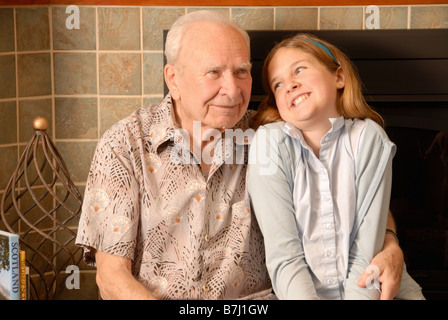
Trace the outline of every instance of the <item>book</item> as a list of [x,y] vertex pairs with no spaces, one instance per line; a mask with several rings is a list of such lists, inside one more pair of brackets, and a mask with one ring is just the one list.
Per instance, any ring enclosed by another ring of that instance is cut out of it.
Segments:
[[20,260],[19,239],[18,235],[0,230],[0,299],[7,300],[20,300]]
[[22,300],[27,300],[27,293],[26,274],[26,255],[24,250],[20,250],[20,298]]

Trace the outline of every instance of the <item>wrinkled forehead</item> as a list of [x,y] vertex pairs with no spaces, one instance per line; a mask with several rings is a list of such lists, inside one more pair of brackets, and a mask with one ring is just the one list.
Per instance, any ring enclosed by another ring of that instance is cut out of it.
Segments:
[[180,45],[179,58],[181,59],[187,55],[196,54],[196,56],[200,56],[217,54],[233,56],[244,57],[244,60],[250,61],[250,51],[246,42],[240,32],[235,29],[231,26],[221,23],[205,21],[201,21],[192,24],[186,29]]

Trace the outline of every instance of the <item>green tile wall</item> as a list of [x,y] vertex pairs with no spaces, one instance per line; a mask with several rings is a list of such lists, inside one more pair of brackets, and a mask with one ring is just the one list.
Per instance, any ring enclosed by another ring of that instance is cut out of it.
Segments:
[[53,61],[54,69],[53,73],[54,83],[54,93],[57,95],[74,95],[97,94],[97,65],[96,54],[93,52],[76,52],[58,51],[53,54]]
[[17,50],[20,51],[50,50],[49,18],[49,10],[45,7],[40,7],[36,8],[16,8],[16,14]]
[[9,52],[14,51],[14,12],[12,8],[6,9],[0,9],[0,30],[2,31],[0,34],[0,52]]
[[114,52],[110,53],[99,53],[99,90],[101,95],[139,95],[142,93],[141,86],[141,54],[137,53]]
[[52,20],[53,42],[53,50],[96,50],[96,8],[92,7],[80,7],[80,29],[70,29],[66,28],[66,20],[68,15],[65,12],[65,7],[54,7],[52,10]]
[[[67,6],[0,6],[0,117],[3,121],[0,133],[0,195],[2,194],[22,152],[33,133],[32,122],[37,115],[43,115],[50,121],[48,132],[62,155],[71,173],[71,177],[81,191],[84,187],[90,164],[98,139],[113,124],[141,106],[161,101],[163,97],[163,54],[162,30],[167,29],[180,16],[191,11],[202,9],[198,7],[79,6],[80,18],[80,29],[70,29],[66,27],[66,21],[70,14],[65,12]],[[267,29],[272,30],[299,29],[308,30],[331,29],[365,29],[366,12],[364,6],[336,7],[207,7],[229,15],[248,30]],[[380,29],[435,28],[448,28],[448,5],[414,6],[380,6]],[[94,280],[94,270],[83,265],[82,289],[64,293],[60,298],[71,299],[83,298],[94,299],[98,297]],[[77,224],[73,222],[70,227],[76,228]]]
[[16,59],[14,54],[5,53],[7,54],[0,55],[0,82],[2,85],[0,92],[0,98],[16,98],[16,62],[15,64]]
[[51,53],[46,52],[42,53],[17,54],[17,59],[18,93],[19,97],[24,97],[48,95],[52,95],[51,80],[52,77],[51,72]]

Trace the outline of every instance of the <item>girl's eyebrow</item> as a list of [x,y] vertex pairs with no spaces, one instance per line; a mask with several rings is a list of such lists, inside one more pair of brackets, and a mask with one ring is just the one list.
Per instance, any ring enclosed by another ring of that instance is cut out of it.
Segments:
[[[289,69],[293,69],[295,66],[304,62],[308,62],[308,60],[306,59],[299,59],[301,60],[294,61],[294,62],[290,64]],[[272,88],[272,86],[277,79],[279,77],[275,77],[270,81],[270,85]]]

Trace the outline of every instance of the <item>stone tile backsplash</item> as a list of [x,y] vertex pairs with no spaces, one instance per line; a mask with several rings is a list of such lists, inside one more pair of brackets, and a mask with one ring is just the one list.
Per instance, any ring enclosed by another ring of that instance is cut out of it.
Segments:
[[52,95],[51,77],[52,79],[51,70],[51,54],[47,51],[42,53],[17,54],[17,67],[18,89],[18,97],[25,97],[49,95]]
[[0,52],[10,52],[14,51],[14,13],[12,7],[7,9],[0,9]]
[[54,91],[56,95],[62,95],[97,94],[97,69],[96,54],[93,52],[56,52],[53,54],[54,74]]
[[16,62],[15,64],[16,59],[14,54],[5,54],[0,56],[0,82],[1,86],[0,93],[0,99],[5,98],[16,98]]
[[413,29],[421,29],[444,28],[448,28],[448,5],[443,6],[427,6],[411,7],[410,27]]
[[[175,20],[186,13],[204,8],[194,7],[79,6],[79,29],[72,28],[76,21],[68,19],[71,13],[66,13],[67,6],[0,6],[0,116],[2,123],[0,134],[0,195],[2,194],[22,152],[33,133],[32,122],[37,115],[46,116],[50,124],[48,131],[70,170],[73,181],[83,190],[94,151],[99,138],[111,126],[137,108],[161,101],[163,97],[163,30],[168,29]],[[326,7],[243,7],[213,7],[208,9],[217,10],[229,15],[248,30],[273,30],[366,29],[366,6]],[[448,28],[448,5],[408,6],[399,5],[395,6],[379,6],[380,18],[379,29],[438,28]],[[96,287],[88,285],[83,297],[97,298]],[[94,281],[94,277],[87,272],[81,276]]]
[[275,11],[275,30],[293,30],[297,29],[308,30],[314,30],[318,29],[318,20],[319,8],[277,8]]
[[55,135],[56,139],[98,139],[98,115],[97,98],[69,97],[57,97],[55,100]]
[[50,49],[50,41],[49,10],[45,7],[37,7],[35,8],[16,8],[16,15],[17,49],[19,51],[25,51],[48,50]]
[[118,52],[107,53],[100,53],[98,58],[99,62],[98,68],[99,70],[99,90],[101,95],[142,95],[141,84],[141,54],[137,53]]
[[66,27],[66,22],[67,16],[65,7],[54,7],[52,10],[52,15],[53,47],[54,50],[96,50],[96,8],[92,7],[80,7],[79,9],[81,18],[79,29],[70,29]]
[[17,142],[17,125],[16,121],[17,117],[17,110],[15,101],[6,101],[0,102],[0,117],[4,124],[8,124],[8,130],[4,130],[0,136],[0,145],[5,144],[12,144]]
[[114,7],[103,7],[98,9],[98,28],[99,50],[140,50],[140,8],[130,8],[122,7],[118,8]]
[[363,7],[327,7],[325,8],[321,8],[320,13],[320,29],[325,30],[332,30],[355,29],[363,29]]

